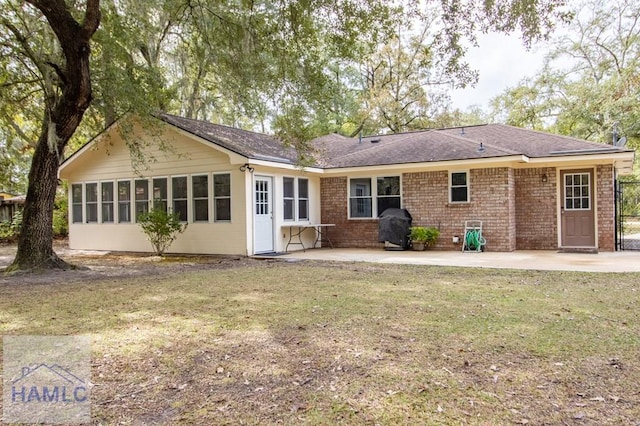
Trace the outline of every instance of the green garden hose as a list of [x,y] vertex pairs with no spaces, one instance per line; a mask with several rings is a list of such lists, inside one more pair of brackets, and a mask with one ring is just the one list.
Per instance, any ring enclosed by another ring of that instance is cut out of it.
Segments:
[[465,239],[464,244],[468,250],[473,250],[480,251],[482,246],[486,245],[486,239],[481,236],[481,230],[467,230],[465,235]]

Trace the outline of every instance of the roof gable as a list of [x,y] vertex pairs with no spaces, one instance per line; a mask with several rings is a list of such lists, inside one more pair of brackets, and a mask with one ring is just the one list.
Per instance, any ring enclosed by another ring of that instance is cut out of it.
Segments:
[[250,159],[269,161],[280,163],[295,164],[298,159],[296,149],[289,147],[284,147],[282,143],[272,136],[208,122],[166,114],[159,114],[157,118],[188,133]]

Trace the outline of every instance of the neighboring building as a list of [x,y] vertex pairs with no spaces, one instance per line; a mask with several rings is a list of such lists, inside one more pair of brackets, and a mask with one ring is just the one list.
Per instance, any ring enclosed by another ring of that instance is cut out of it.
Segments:
[[[147,144],[148,168],[135,173],[126,143],[119,137],[118,123],[67,159],[60,167],[60,177],[69,181],[70,248],[151,252],[151,247],[135,221],[136,215],[152,206],[168,206],[190,225],[169,249],[175,253],[252,254],[285,250],[292,234],[307,224],[335,224],[328,231],[334,247],[383,247],[378,241],[377,215],[389,206],[409,209],[414,225],[437,226],[442,231],[436,249],[461,249],[452,243],[454,236],[462,236],[465,220],[482,220],[487,251],[511,251],[519,249],[583,249],[611,251],[615,249],[614,181],[617,175],[631,173],[634,159],[632,150],[502,125],[486,125],[358,138],[329,135],[313,141],[315,165],[299,168],[297,153],[270,136],[170,115],[161,115],[153,132],[136,125],[133,134]],[[305,246],[313,245],[314,232],[303,232]],[[173,147],[167,152],[155,148],[159,143]]]
[[24,196],[17,196],[13,194],[2,192],[0,192],[0,222],[5,221],[11,221],[16,211],[22,210],[23,209],[26,197]]

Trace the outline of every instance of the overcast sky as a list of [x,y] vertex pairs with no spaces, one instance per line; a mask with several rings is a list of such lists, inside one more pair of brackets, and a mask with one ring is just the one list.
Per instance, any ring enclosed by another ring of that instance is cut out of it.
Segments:
[[479,83],[473,88],[455,90],[451,93],[452,107],[464,110],[473,105],[479,105],[487,110],[490,99],[499,95],[507,88],[516,86],[523,78],[532,76],[542,68],[545,51],[542,47],[532,47],[529,52],[524,48],[521,39],[516,35],[509,36],[500,34],[488,34],[479,36],[479,47],[469,49],[466,56],[471,67],[479,71]]

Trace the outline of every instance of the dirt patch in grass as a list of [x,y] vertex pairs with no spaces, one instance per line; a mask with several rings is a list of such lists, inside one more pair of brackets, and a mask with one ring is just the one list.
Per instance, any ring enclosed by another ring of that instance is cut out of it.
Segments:
[[[0,333],[4,335],[42,334],[47,335],[86,334],[92,336],[92,415],[94,424],[479,424],[569,424],[573,425],[636,424],[640,418],[640,329],[639,274],[602,274],[335,263],[263,261],[240,258],[187,258],[157,262],[133,256],[91,257],[79,261],[93,270],[63,272],[65,279],[21,285],[14,276],[0,282]],[[137,275],[118,274],[117,269],[138,269]]]

